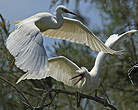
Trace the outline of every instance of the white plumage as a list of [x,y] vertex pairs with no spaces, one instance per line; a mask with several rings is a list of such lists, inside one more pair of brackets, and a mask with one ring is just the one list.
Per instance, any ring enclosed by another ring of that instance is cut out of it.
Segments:
[[54,16],[49,13],[43,12],[45,13],[39,13],[35,15],[20,21],[15,22],[15,23],[17,27],[9,36],[6,43],[7,47],[7,48],[11,54],[15,57],[15,65],[24,71],[27,72],[26,79],[41,79],[46,77],[47,76],[48,68],[48,58],[45,49],[44,50],[42,35],[48,36],[51,37],[58,38],[66,40],[70,40],[70,41],[82,44],[86,44],[88,46],[92,49],[98,51],[102,51],[106,53],[114,54],[118,54],[118,51],[115,51],[104,45],[104,43],[100,40],[84,25],[79,21],[74,19],[64,18],[63,18],[62,14],[65,13],[70,13],[76,15],[76,14],[70,11],[66,8],[63,6],[58,6],[56,9],[56,16]]
[[[107,54],[100,51],[96,58],[96,60],[94,66],[90,72],[84,67],[79,68],[77,65],[67,58],[63,56],[55,57],[56,58],[51,58],[48,60],[49,64],[50,72],[49,70],[48,76],[49,76],[57,80],[62,82],[66,85],[71,86],[78,88],[82,89],[81,90],[89,93],[93,91],[98,87],[99,83],[99,78],[101,71],[102,65],[104,62],[105,58]],[[120,35],[116,34],[111,35],[106,41],[105,45],[109,47],[114,47],[119,41],[124,39],[125,37],[125,35],[132,33],[137,32],[137,30],[130,30]],[[81,80],[77,83],[76,83],[81,76],[78,74],[84,75],[83,76],[82,80]],[[74,76],[78,76],[79,75],[79,77],[73,78]]]
[[[99,78],[101,71],[102,65],[104,61],[107,54],[102,52],[101,52],[97,55],[96,60],[94,66],[90,72],[88,72],[88,71],[85,67],[81,67],[81,68],[77,66],[77,65],[67,58],[63,56],[62,56],[51,58],[48,60],[49,66],[49,72],[47,73],[47,77],[51,77],[57,80],[58,81],[62,82],[66,85],[71,86],[82,89],[82,91],[89,92],[91,92],[97,88],[99,84]],[[116,34],[110,36],[107,40],[105,44],[106,46],[111,47],[115,46],[119,41],[124,39],[126,34],[133,33],[137,31],[138,30],[133,30],[129,31],[120,35]],[[29,78],[25,76],[27,75],[25,74],[17,81],[20,82],[22,80],[27,79]],[[74,76],[78,76],[79,77],[77,77]],[[78,79],[82,78],[81,79],[81,80]],[[75,78],[74,78],[72,77],[76,77]]]
[[[48,61],[49,63],[50,70],[48,74],[48,75],[57,80],[60,81],[69,86],[78,87],[76,88],[81,88],[83,92],[84,91],[91,92],[97,88],[99,84],[99,78],[101,71],[102,65],[104,62],[105,58],[107,54],[102,52],[101,52],[97,55],[96,60],[94,66],[90,72],[89,73],[85,67],[80,68],[74,63],[70,60],[63,56],[61,56],[49,59]],[[126,34],[137,32],[137,30],[131,30],[129,31],[124,33],[120,35],[116,34],[111,35],[106,41],[105,45],[109,47],[114,47],[119,41],[124,39]],[[83,78],[77,83],[79,77],[75,78],[71,78],[80,74],[83,74]],[[78,71],[79,69],[79,73]],[[71,79],[73,80],[70,80]]]

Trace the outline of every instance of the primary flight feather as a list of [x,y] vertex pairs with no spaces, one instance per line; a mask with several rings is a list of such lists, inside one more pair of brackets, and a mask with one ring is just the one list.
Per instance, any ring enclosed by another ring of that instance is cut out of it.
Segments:
[[[81,88],[81,89],[86,91],[95,90],[99,84],[99,78],[102,66],[103,63],[107,54],[101,52],[97,55],[96,60],[94,66],[90,72],[88,72],[88,71],[85,67],[81,67],[81,68],[78,66],[73,62],[67,58],[63,56],[60,56],[52,58],[51,57],[48,61],[49,65],[49,70],[46,75],[48,75],[45,77],[51,77],[57,80],[58,81],[60,81],[69,86],[72,86],[77,88]],[[132,30],[130,31],[129,31],[120,35],[116,34],[110,36],[107,40],[105,44],[106,46],[111,47],[115,46],[119,41],[124,39],[126,34],[137,32],[137,30]],[[28,76],[29,75],[31,75],[27,73],[22,76],[21,77],[17,82],[18,83],[22,80],[29,79]]]
[[[97,88],[99,84],[99,79],[102,67],[102,63],[103,65],[105,59],[107,55],[107,54],[102,52],[99,52],[96,58],[96,60],[94,66],[91,70],[90,72],[84,67],[79,67],[73,62],[67,58],[63,56],[55,57],[56,58],[51,58],[48,60],[49,64],[50,71],[48,72],[48,76],[49,76],[57,80],[58,81],[62,82],[66,85],[71,86],[78,88],[79,88],[83,91],[90,93],[96,89],[98,89]],[[125,39],[127,34],[129,34],[137,32],[138,30],[130,30],[120,35],[116,34],[111,35],[107,40],[106,39],[105,45],[109,47],[113,47],[122,40]]]
[[77,15],[76,14],[70,11],[65,7],[60,5],[56,9],[56,13],[54,17],[51,13],[42,12],[44,13],[39,13],[35,15],[20,21],[15,22],[16,26],[16,28],[9,36],[6,43],[7,47],[7,48],[11,54],[15,57],[15,63],[17,67],[28,73],[27,77],[29,77],[26,79],[39,79],[44,78],[47,76],[48,68],[48,58],[45,50],[43,44],[43,40],[42,35],[44,35],[50,37],[63,39],[82,44],[86,44],[88,46],[93,50],[98,51],[102,51],[106,53],[114,54],[118,54],[118,51],[115,51],[106,46],[103,42],[96,37],[88,28],[79,21],[74,19],[65,18],[63,17],[63,13],[69,13],[75,15]]

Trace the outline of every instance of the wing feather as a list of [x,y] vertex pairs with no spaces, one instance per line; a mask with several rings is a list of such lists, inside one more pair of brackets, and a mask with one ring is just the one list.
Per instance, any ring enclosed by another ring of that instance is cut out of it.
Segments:
[[125,35],[137,32],[138,30],[136,30],[132,29],[134,30],[130,30],[120,35],[116,34],[111,35],[107,40],[105,44],[105,45],[109,47],[113,47],[116,43],[119,43],[117,42],[127,37]]
[[48,61],[49,65],[49,69],[48,76],[49,76],[57,80],[58,81],[62,82],[67,85],[70,86],[78,87],[79,88],[84,81],[85,80],[80,81],[77,85],[74,85],[77,79],[71,80],[70,79],[78,74],[76,71],[76,70],[80,69],[77,65],[70,60],[63,56],[59,56],[59,57],[50,58]]
[[104,43],[98,38],[84,25],[79,21],[74,19],[64,18],[64,22],[62,26],[60,28],[56,29],[49,29],[40,33],[42,33],[42,35],[54,38],[62,39],[72,41],[70,42],[74,42],[87,45],[88,46],[93,50],[98,51],[104,51],[102,52],[113,54],[118,52],[116,51],[115,51],[104,45]]
[[18,25],[17,29],[10,34],[7,40],[6,44],[7,48],[11,54],[15,57],[15,62],[16,66],[23,70],[23,71],[28,72],[20,78],[17,83],[21,81],[21,80],[28,79],[38,79],[45,78],[47,74],[46,75],[48,68],[48,58],[45,50],[43,44],[43,39],[39,30],[33,23],[34,22],[28,22],[30,23],[26,23],[19,25]]

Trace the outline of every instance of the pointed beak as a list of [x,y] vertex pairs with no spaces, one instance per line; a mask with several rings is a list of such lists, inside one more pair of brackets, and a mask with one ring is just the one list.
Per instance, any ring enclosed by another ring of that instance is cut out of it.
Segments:
[[83,78],[83,76],[82,76],[77,80],[78,81],[74,83],[75,86],[78,82],[79,84],[79,80],[80,82]]
[[64,12],[67,13],[74,14],[72,15],[79,16],[77,14],[69,10],[65,9]]
[[84,77],[84,73],[82,73],[80,74],[75,76],[70,79],[71,80],[75,79],[76,78],[81,77],[74,83],[74,87],[78,82],[79,84],[79,80],[80,82]]
[[84,77],[84,73],[82,73],[80,74],[75,76],[70,79],[71,80],[81,76],[82,77]]
[[80,16],[80,15],[73,12],[67,9],[64,9],[65,14],[66,13],[69,13],[76,16],[81,19],[84,20],[84,18]]

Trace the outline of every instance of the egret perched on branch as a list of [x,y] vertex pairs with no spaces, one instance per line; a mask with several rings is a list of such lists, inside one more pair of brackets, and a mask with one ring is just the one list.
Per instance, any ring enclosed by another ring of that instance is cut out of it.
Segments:
[[[102,52],[100,52],[97,57],[95,62],[94,66],[90,72],[88,72],[88,71],[85,67],[81,67],[81,68],[77,66],[77,65],[67,58],[63,56],[62,56],[51,58],[48,60],[49,66],[49,71],[46,75],[46,77],[51,77],[55,79],[64,83],[65,85],[72,86],[79,88],[84,88],[82,89],[86,91],[95,90],[99,84],[99,77],[101,70],[102,65],[107,54]],[[124,36],[127,34],[136,32],[138,30],[132,30],[130,31],[129,31],[120,35],[116,34],[110,36],[107,40],[105,44],[108,47],[112,47],[122,39],[126,38]],[[21,80],[30,79],[36,76],[34,75],[36,74],[29,75],[31,74],[27,73],[22,76],[21,77],[17,82],[18,84]]]
[[11,54],[15,57],[15,63],[17,67],[18,67],[29,74],[28,79],[39,79],[44,78],[46,77],[46,73],[48,70],[48,60],[46,52],[43,45],[43,40],[42,35],[55,38],[63,39],[82,44],[86,44],[88,46],[93,50],[98,51],[102,51],[106,53],[114,54],[121,53],[117,51],[115,51],[104,45],[104,43],[100,40],[84,25],[79,21],[74,19],[66,18],[62,17],[64,13],[69,13],[77,16],[77,15],[66,8],[67,7],[61,6],[56,7],[56,12],[55,16],[54,16],[49,13],[43,12],[44,13],[39,13],[35,15],[20,21],[14,23],[18,26],[17,27],[9,36],[6,43],[7,47],[7,48]]

